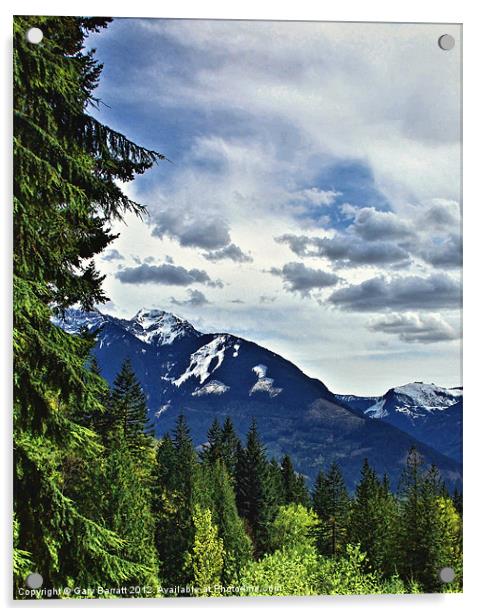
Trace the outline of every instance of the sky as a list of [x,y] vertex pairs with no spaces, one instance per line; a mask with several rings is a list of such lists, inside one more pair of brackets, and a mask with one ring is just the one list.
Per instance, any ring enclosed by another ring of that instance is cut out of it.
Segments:
[[[96,94],[103,102],[93,115],[138,143],[170,158],[123,187],[129,196],[149,208],[144,221],[130,215],[113,229],[121,235],[96,262],[106,276],[104,288],[111,301],[100,310],[130,319],[141,307],[165,309],[185,318],[203,332],[227,332],[252,340],[284,356],[337,393],[380,395],[391,387],[416,380],[452,387],[461,385],[461,239],[460,28],[454,25],[135,19],[119,19],[87,41],[105,67]],[[442,51],[436,42],[444,32],[453,35],[457,44],[451,51]]]

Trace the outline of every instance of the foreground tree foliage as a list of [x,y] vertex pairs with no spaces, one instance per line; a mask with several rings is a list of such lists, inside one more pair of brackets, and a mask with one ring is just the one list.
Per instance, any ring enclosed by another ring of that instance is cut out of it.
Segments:
[[[106,525],[98,508],[89,509],[90,499],[65,490],[72,468],[65,469],[66,459],[80,471],[83,484],[96,490],[102,445],[92,430],[74,419],[87,411],[92,415],[104,412],[100,378],[87,367],[92,339],[71,336],[53,324],[50,317],[77,303],[86,310],[105,300],[101,277],[91,260],[114,239],[108,224],[128,212],[142,213],[142,207],[125,196],[118,185],[149,169],[162,155],[136,145],[89,115],[89,107],[97,102],[93,94],[103,68],[83,46],[87,33],[107,27],[109,19],[64,17],[16,17],[14,23],[14,327],[14,410],[16,546],[18,562],[28,558],[34,569],[42,573],[46,586],[66,585],[70,579],[81,585],[114,584],[145,575],[145,563],[126,558],[123,538]],[[41,45],[28,44],[24,35],[31,26],[41,27],[45,36]]]
[[[386,479],[380,480],[366,461],[354,496],[348,494],[341,469],[335,464],[321,470],[311,494],[288,456],[270,462],[254,420],[243,443],[229,417],[213,423],[201,452],[194,447],[186,418],[181,413],[174,431],[156,442],[149,424],[145,396],[132,366],[125,361],[111,388],[103,379],[92,353],[94,338],[87,333],[72,336],[55,325],[55,317],[75,303],[87,310],[106,299],[93,260],[114,238],[109,225],[129,211],[142,215],[143,207],[125,197],[118,185],[144,172],[164,156],[137,146],[88,114],[102,68],[83,46],[88,33],[105,28],[110,20],[98,18],[17,17],[14,24],[14,145],[15,165],[14,188],[15,234],[14,277],[14,486],[14,593],[20,597],[28,572],[40,571],[46,588],[81,587],[92,597],[98,587],[108,588],[107,596],[115,596],[116,587],[133,587],[132,596],[340,594],[460,591],[462,575],[462,494],[447,495],[435,469],[425,470],[416,451],[410,452],[398,495],[391,493]],[[41,26],[45,38],[38,47],[25,42],[25,31],[32,26]],[[439,569],[449,566],[457,572],[454,583],[442,585]]]

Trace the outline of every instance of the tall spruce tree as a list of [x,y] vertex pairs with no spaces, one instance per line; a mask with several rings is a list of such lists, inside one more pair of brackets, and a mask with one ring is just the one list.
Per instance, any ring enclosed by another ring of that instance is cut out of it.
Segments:
[[234,425],[229,415],[225,420],[222,429],[221,446],[222,452],[222,456],[226,469],[233,481],[236,471],[237,459],[240,442],[235,430]]
[[263,446],[257,431],[256,423],[253,418],[247,437],[246,447],[238,450],[238,460],[236,472],[236,494],[239,513],[246,521],[251,532],[255,547],[255,551],[258,556],[269,550],[270,540],[270,526],[276,514],[276,496],[273,489],[269,467],[269,463]]
[[320,471],[317,477],[312,497],[314,510],[320,519],[320,526],[318,534],[318,546],[321,553],[326,555],[337,556],[341,554],[346,546],[350,507],[350,501],[342,473],[338,465],[334,462],[326,475]]
[[221,426],[216,416],[207,432],[207,443],[204,445],[200,455],[202,460],[212,463],[217,460],[222,459],[222,439],[223,435]]
[[139,461],[135,458],[132,450],[125,438],[121,438],[108,453],[105,463],[105,471],[103,475],[104,484],[106,488],[103,501],[103,517],[108,528],[117,533],[123,540],[122,554],[125,559],[143,564],[143,569],[125,583],[129,586],[136,587],[149,586],[148,592],[140,591],[140,595],[152,596],[152,590],[158,586],[158,562],[155,541],[155,523],[153,513],[151,509],[151,495],[150,488],[145,476],[144,469],[139,467]]
[[[162,155],[138,146],[89,115],[89,107],[98,103],[93,95],[103,68],[84,47],[85,36],[108,26],[108,18],[22,16],[15,18],[13,64],[14,98],[14,423],[15,463],[14,504],[17,524],[16,545],[20,554],[27,554],[34,568],[42,573],[45,586],[62,586],[73,580],[80,586],[115,584],[134,577],[143,565],[122,558],[122,542],[117,534],[104,527],[98,511],[85,511],[85,505],[66,496],[62,464],[67,454],[83,459],[87,475],[98,459],[100,450],[91,430],[76,421],[76,410],[95,413],[103,408],[96,375],[87,368],[92,339],[65,333],[50,318],[77,303],[85,310],[106,299],[102,289],[102,279],[92,259],[114,239],[109,223],[127,212],[142,214],[143,208],[123,194],[121,184],[148,170]],[[41,46],[29,44],[24,33],[33,26],[42,28],[44,36]]]
[[165,584],[173,586],[187,584],[192,580],[193,573],[186,558],[193,545],[195,528],[193,522],[194,507],[197,502],[199,490],[199,465],[184,415],[179,415],[172,440],[167,434],[159,444],[157,452],[157,467],[154,480],[154,509],[156,520],[156,543],[160,564],[160,575]]
[[365,568],[382,571],[387,575],[394,574],[396,570],[396,557],[395,536],[399,523],[397,502],[384,483],[380,482],[375,472],[369,465],[366,458],[362,467],[360,480],[356,487],[355,496],[352,503],[348,533],[348,539],[351,544],[360,544],[361,550],[368,556],[364,562]]
[[204,507],[211,511],[213,520],[223,541],[224,547],[224,555],[221,579],[224,585],[231,585],[239,582],[241,571],[252,557],[252,543],[245,530],[244,524],[237,511],[235,494],[231,479],[222,459],[203,464],[198,498],[196,499]]
[[148,413],[145,395],[132,367],[131,361],[127,359],[123,363],[120,371],[114,381],[109,406],[109,419],[111,436],[114,440],[118,434],[124,440],[135,458],[141,458],[153,445],[152,441],[153,429],[152,424],[148,419]]
[[286,454],[283,458],[281,465],[282,489],[282,504],[286,505],[291,503],[300,504],[306,506],[310,506],[310,497],[303,476],[296,473],[290,457]]
[[461,551],[460,518],[449,497],[444,496],[439,473],[435,467],[424,470],[422,457],[413,447],[408,456],[400,487],[401,499],[401,513],[398,537],[398,545],[399,549],[397,567],[404,580],[417,580],[426,592],[441,592],[445,587],[439,576],[440,570],[444,567],[451,567],[458,572],[459,576],[453,588],[460,587]]

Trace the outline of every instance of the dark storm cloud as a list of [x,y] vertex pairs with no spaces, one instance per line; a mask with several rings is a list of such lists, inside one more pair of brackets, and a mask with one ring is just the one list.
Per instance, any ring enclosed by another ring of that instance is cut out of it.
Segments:
[[461,289],[459,283],[445,274],[433,274],[427,278],[415,276],[399,277],[389,280],[383,277],[378,277],[337,290],[328,298],[329,302],[344,310],[366,312],[372,311],[433,309],[452,308],[459,308],[461,304]]
[[376,265],[388,265],[395,264],[399,267],[410,263],[410,254],[403,248],[392,242],[385,241],[369,242],[362,241],[355,237],[348,235],[338,235],[333,238],[316,238],[304,236],[296,236],[289,233],[275,239],[281,243],[287,243],[292,251],[299,256],[306,256],[311,257],[315,256],[328,258],[339,266]]
[[310,291],[314,289],[320,289],[332,286],[338,283],[341,279],[336,275],[319,269],[315,269],[307,267],[302,263],[292,262],[284,265],[282,269],[276,268],[271,268],[270,273],[281,277],[287,289],[293,292],[299,292],[303,295],[309,295]]
[[372,322],[369,327],[372,331],[381,332],[388,334],[397,335],[400,340],[411,343],[431,343],[454,340],[460,338],[460,333],[447,322],[437,315],[397,314],[393,314],[386,317],[382,317]]
[[144,263],[136,267],[128,267],[116,273],[116,276],[121,282],[131,284],[141,284],[154,283],[166,285],[185,286],[195,283],[201,283],[210,286],[223,286],[220,281],[213,281],[204,270],[194,269],[187,270],[186,268],[167,263],[158,266],[150,265]]
[[106,252],[106,253],[102,255],[101,259],[105,261],[124,260],[124,258],[122,254],[116,249],[111,249],[107,251]]
[[232,261],[241,263],[246,262],[251,262],[253,261],[252,257],[244,253],[238,246],[232,243],[218,250],[202,254],[205,258],[213,262],[225,259],[231,259]]
[[171,299],[171,303],[175,305],[182,306],[192,306],[199,307],[210,303],[202,292],[198,290],[188,289],[189,298],[186,300],[178,300],[173,297]]
[[224,220],[210,216],[204,216],[187,212],[181,212],[177,210],[164,210],[156,214],[153,218],[154,224],[152,234],[161,238],[166,236],[178,240],[181,246],[196,247],[208,250],[214,250],[222,248],[228,245],[230,241],[229,227]]

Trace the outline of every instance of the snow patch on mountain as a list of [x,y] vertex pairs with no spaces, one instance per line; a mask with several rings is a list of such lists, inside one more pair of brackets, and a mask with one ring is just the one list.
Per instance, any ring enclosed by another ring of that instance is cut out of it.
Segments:
[[380,419],[388,415],[388,411],[385,408],[385,398],[382,397],[376,401],[373,405],[366,409],[365,413],[369,415],[372,419]]
[[191,395],[196,397],[206,395],[220,395],[228,391],[231,388],[220,381],[212,380],[207,383],[202,387],[195,390]]
[[220,335],[207,344],[201,347],[190,356],[190,363],[187,370],[173,382],[178,388],[191,377],[199,378],[201,385],[210,377],[212,373],[220,367],[224,359],[228,337],[225,335]]
[[234,357],[238,357],[239,353],[240,345],[241,344],[237,343],[233,345],[234,351],[232,356]]
[[170,401],[169,402],[161,406],[155,413],[155,417],[158,418],[159,418],[161,414],[168,410],[171,406]]
[[280,394],[283,390],[282,388],[274,387],[274,379],[267,377],[267,368],[264,364],[259,364],[252,368],[253,372],[257,375],[258,379],[256,383],[251,387],[249,394],[250,396],[254,393],[262,392],[267,394],[271,397],[275,397]]

